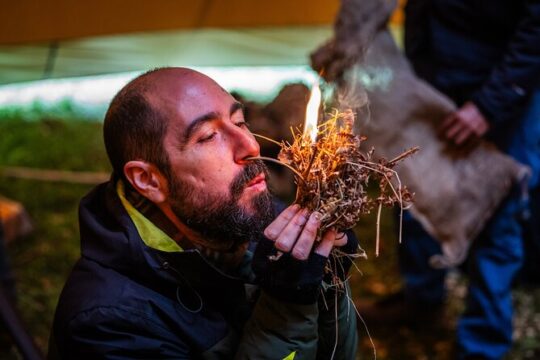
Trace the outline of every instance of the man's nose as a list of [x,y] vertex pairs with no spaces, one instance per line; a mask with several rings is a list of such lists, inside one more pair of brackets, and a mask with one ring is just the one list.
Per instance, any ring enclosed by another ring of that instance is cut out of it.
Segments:
[[245,129],[237,128],[238,130],[235,134],[235,138],[234,161],[237,163],[241,163],[245,162],[247,158],[260,156],[260,147],[254,136],[249,131]]

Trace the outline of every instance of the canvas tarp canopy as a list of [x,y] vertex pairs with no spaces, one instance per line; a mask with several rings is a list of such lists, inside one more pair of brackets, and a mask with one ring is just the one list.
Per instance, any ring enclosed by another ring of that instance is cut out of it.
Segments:
[[101,74],[148,69],[152,67],[170,65],[197,66],[253,66],[298,65],[308,63],[308,54],[323,41],[331,36],[334,17],[339,7],[339,1],[335,0],[189,0],[100,0],[88,1],[56,0],[21,0],[2,3],[0,15],[0,84],[51,78]]

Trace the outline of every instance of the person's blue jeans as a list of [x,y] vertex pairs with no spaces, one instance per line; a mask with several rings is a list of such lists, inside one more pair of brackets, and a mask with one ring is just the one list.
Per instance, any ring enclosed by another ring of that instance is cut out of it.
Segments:
[[528,165],[532,171],[532,175],[529,182],[529,186],[531,190],[530,203],[530,213],[528,218],[524,218],[523,222],[525,233],[524,237],[525,257],[525,264],[520,276],[522,283],[533,285],[540,285],[540,173],[540,90],[536,90],[533,94],[528,108],[514,134],[507,150],[508,154],[523,163]]
[[[524,256],[522,222],[527,205],[520,189],[515,189],[494,215],[478,239],[474,241],[466,267],[469,278],[469,289],[466,301],[466,309],[458,324],[457,335],[457,345],[460,358],[465,358],[470,355],[479,355],[489,359],[500,359],[510,348],[512,341],[512,312],[511,291],[512,283],[523,263]],[[404,218],[403,231],[403,242],[400,248],[400,266],[404,281],[405,298],[412,303],[428,307],[442,304],[446,294],[444,284],[446,271],[431,268],[428,262],[430,257],[441,252],[439,244],[427,234],[408,213]],[[499,144],[504,151],[520,162],[528,165],[532,171],[529,186],[537,189],[540,181],[540,90],[536,90],[532,95],[528,109],[519,120],[512,124],[511,129],[500,128],[492,140],[503,140]],[[532,200],[533,219],[540,219],[540,197]],[[529,239],[528,251],[540,248],[540,237],[534,236]],[[533,258],[540,254],[528,254]]]
[[402,243],[398,248],[400,271],[404,280],[404,285],[405,299],[412,304],[419,304],[423,307],[435,307],[440,305],[444,302],[446,294],[444,281],[447,271],[443,269],[434,269],[429,264],[429,259],[434,255],[441,253],[441,249],[440,244],[424,231],[420,223],[413,219],[409,212],[403,213],[403,222]]
[[524,227],[524,236],[525,262],[520,274],[519,280],[522,285],[533,286],[540,286],[540,187],[537,187],[531,192],[530,203],[531,212],[529,217],[525,219],[523,223]]
[[[457,346],[459,359],[473,355],[478,355],[488,359],[499,359],[510,349],[512,342],[512,304],[511,295],[512,283],[523,262],[523,250],[519,217],[524,204],[517,191],[504,202],[478,239],[473,243],[467,265],[467,272],[469,276],[469,285],[465,311],[458,324],[457,335]],[[441,253],[440,245],[425,232],[417,222],[409,215],[404,218],[403,235],[403,242],[400,247],[400,265],[404,281],[404,291],[408,302],[428,308],[442,304],[446,294],[444,282],[446,271],[429,267],[428,260],[432,255]]]
[[473,244],[467,270],[469,277],[469,285],[465,311],[458,324],[457,333],[458,352],[461,358],[471,355],[481,355],[488,359],[500,359],[510,348],[512,344],[512,320],[513,310],[511,294],[512,284],[523,263],[524,257],[521,225],[520,220],[524,205],[519,194],[514,194],[501,206],[482,234]]

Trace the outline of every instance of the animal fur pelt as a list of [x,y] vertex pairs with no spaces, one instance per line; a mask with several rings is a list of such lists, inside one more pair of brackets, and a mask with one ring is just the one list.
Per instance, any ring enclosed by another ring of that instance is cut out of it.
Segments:
[[[312,66],[328,80],[338,84],[338,99],[340,108],[354,107],[358,114],[359,133],[368,137],[367,145],[374,146],[378,155],[389,158],[412,146],[420,146],[420,152],[397,168],[401,179],[416,196],[411,211],[428,233],[441,242],[443,254],[432,258],[430,263],[436,267],[446,267],[459,264],[464,260],[472,240],[476,237],[515,183],[523,182],[529,170],[502,153],[492,145],[484,141],[465,152],[448,144],[437,136],[438,128],[444,117],[457,109],[452,101],[425,82],[416,77],[409,63],[394,42],[386,26],[387,20],[394,6],[394,1],[376,0],[344,0],[335,25],[335,36],[312,54]],[[368,103],[364,104],[364,95],[367,94]]]

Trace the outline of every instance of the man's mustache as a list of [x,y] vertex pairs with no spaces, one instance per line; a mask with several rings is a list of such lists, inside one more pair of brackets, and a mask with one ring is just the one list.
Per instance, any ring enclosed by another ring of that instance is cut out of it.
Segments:
[[231,194],[234,199],[238,199],[247,185],[254,177],[258,175],[262,172],[266,175],[268,175],[268,171],[266,165],[260,160],[253,160],[248,163],[240,173],[236,176],[231,185]]

